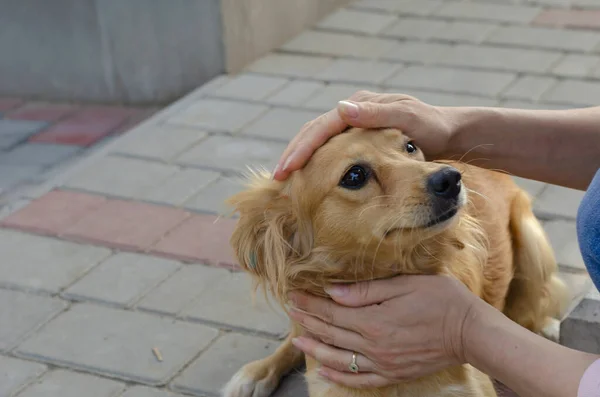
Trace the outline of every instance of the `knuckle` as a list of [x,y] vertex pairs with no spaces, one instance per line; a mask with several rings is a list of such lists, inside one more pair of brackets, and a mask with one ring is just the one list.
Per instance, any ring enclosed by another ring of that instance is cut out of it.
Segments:
[[373,96],[376,94],[372,92],[367,90],[360,90],[351,95],[349,99],[351,100],[358,101],[364,100]]

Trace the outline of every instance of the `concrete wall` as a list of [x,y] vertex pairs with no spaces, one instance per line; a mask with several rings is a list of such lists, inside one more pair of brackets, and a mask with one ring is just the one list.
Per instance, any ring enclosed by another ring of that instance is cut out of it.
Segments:
[[151,103],[156,104],[169,102],[181,96],[215,76],[226,71],[236,72],[248,63],[283,43],[347,0],[0,0],[0,96],[22,96],[45,99],[137,104]]

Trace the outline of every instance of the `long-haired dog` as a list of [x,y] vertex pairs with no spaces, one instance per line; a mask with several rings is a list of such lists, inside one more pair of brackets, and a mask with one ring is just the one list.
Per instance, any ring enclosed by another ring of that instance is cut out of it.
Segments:
[[[527,329],[543,335],[545,327],[560,315],[565,303],[566,289],[558,277],[554,255],[542,227],[532,212],[529,196],[516,185],[509,176],[458,162],[427,162],[419,149],[401,132],[393,129],[367,130],[354,128],[331,139],[315,153],[304,168],[294,173],[284,182],[272,180],[267,173],[255,173],[250,178],[248,188],[228,200],[240,216],[230,241],[241,267],[285,307],[287,292],[299,290],[326,297],[324,288],[333,283],[378,279],[405,274],[445,274],[460,280],[475,294]],[[485,375],[468,365],[457,366],[417,380],[379,389],[351,389],[330,383],[316,374],[318,363],[306,356],[306,376],[310,397],[357,397],[496,396],[491,380]],[[302,363],[304,356],[291,344],[291,339],[302,332],[294,323],[289,336],[271,356],[244,366],[224,388],[224,397],[267,397],[276,389],[282,376]]]

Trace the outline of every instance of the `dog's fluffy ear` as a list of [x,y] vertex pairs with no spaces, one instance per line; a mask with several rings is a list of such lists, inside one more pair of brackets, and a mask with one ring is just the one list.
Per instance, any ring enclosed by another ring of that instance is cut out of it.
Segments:
[[273,294],[278,301],[282,302],[286,301],[288,274],[289,269],[292,263],[309,253],[311,243],[309,239],[312,233],[302,227],[299,221],[298,207],[290,195],[290,187],[289,183],[272,180],[269,174],[265,172],[255,172],[248,176],[245,190],[229,198],[227,202],[238,213],[240,218],[231,237],[230,242],[239,263],[243,269],[254,276],[257,284]]

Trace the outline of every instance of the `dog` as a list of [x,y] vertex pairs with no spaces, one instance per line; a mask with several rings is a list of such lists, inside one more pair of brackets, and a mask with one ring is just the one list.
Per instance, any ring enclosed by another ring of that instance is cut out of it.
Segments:
[[[427,161],[419,148],[397,129],[368,129],[350,128],[318,149],[304,168],[295,172],[284,182],[273,180],[268,172],[254,172],[247,179],[247,188],[227,201],[240,216],[230,240],[240,266],[254,278],[255,282],[286,309],[286,296],[290,291],[299,290],[325,297],[324,288],[331,284],[384,278],[406,274],[446,274],[461,281],[475,294],[525,328],[548,337],[565,307],[567,297],[565,285],[558,277],[554,254],[542,227],[532,212],[530,197],[514,183],[510,176],[456,161]],[[271,356],[248,364],[239,370],[222,391],[223,397],[267,397],[276,389],[282,376],[306,361],[306,378],[310,397],[357,397],[496,396],[491,378],[468,365],[457,366],[417,380],[378,389],[352,389],[328,382],[317,374],[318,363],[293,347],[290,339],[301,334],[299,326],[293,323],[288,337]]]

